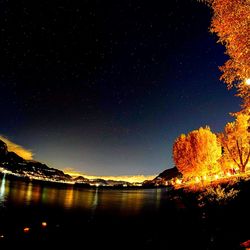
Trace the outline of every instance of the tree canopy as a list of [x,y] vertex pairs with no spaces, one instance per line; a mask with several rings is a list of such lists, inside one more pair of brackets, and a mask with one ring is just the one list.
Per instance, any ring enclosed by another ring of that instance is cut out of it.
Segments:
[[194,130],[187,135],[182,134],[181,136],[177,138],[173,146],[173,159],[177,168],[186,178],[206,175],[216,173],[219,169],[217,161],[221,156],[221,147],[218,142],[216,135],[211,132],[209,127]]
[[239,114],[234,122],[227,123],[225,127],[225,131],[220,136],[221,143],[224,149],[223,156],[223,162],[230,163],[238,167],[241,172],[245,172],[246,167],[249,161],[250,155],[250,137],[249,124],[250,116],[245,114]]
[[226,49],[226,54],[230,57],[220,68],[222,72],[221,79],[227,84],[228,88],[236,87],[238,91],[238,95],[243,99],[243,104],[244,112],[249,114],[250,110],[250,87],[247,79],[250,79],[250,0],[200,0],[210,6],[212,10],[212,19],[210,28],[211,32],[216,33],[219,38],[218,42],[222,43]]

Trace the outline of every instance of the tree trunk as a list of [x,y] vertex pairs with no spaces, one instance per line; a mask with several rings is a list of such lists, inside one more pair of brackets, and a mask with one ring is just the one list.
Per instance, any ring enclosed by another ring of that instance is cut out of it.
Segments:
[[245,173],[245,170],[246,166],[242,165],[240,167],[240,171],[241,173]]

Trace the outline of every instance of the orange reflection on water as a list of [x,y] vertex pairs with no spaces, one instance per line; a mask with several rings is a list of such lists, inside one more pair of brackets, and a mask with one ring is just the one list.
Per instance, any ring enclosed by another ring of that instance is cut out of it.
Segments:
[[121,202],[122,200],[121,206],[121,210],[125,212],[136,214],[138,214],[141,210],[143,206],[144,194],[143,192],[130,190],[130,191],[125,192],[121,192]]
[[97,188],[95,189],[84,189],[78,188],[73,185],[64,186],[60,185],[56,186],[46,186],[42,184],[34,182],[25,183],[27,182],[8,180],[4,181],[0,179],[0,204],[6,201],[16,204],[21,204],[26,203],[27,205],[34,204],[39,204],[53,206],[58,206],[66,209],[79,208],[91,211],[93,213],[101,211],[110,213],[119,213],[127,215],[132,214],[138,214],[147,207],[158,209],[159,208],[163,193],[161,190],[131,190],[127,189],[119,190],[109,190]]
[[11,188],[10,192],[13,200],[18,203],[24,203],[25,201],[27,189],[26,190],[27,184],[25,183],[21,183],[21,184],[17,186],[17,184],[14,189]]
[[57,199],[58,193],[56,189],[51,188],[46,191],[48,191],[47,202],[51,204],[53,204],[57,202]]
[[[89,209],[93,209],[93,206],[96,207],[98,202],[98,190],[87,189],[81,190],[83,189],[73,189],[73,206],[82,207],[80,208]],[[97,191],[97,195],[96,193]]]
[[32,201],[36,202],[35,203],[39,202],[39,201],[41,198],[41,187],[37,185],[35,185],[34,187],[33,185],[32,194]]
[[67,189],[65,193],[64,204],[64,205],[67,209],[72,207],[74,198],[74,191],[73,187],[71,187]]
[[31,199],[32,201],[32,196],[33,192],[32,191],[32,186],[33,188],[32,182],[29,182],[28,187],[27,185],[26,198],[26,202],[29,203],[30,203]]

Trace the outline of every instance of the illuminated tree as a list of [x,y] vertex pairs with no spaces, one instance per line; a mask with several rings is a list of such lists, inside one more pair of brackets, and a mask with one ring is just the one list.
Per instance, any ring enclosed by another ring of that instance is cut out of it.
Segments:
[[219,162],[219,163],[221,170],[224,174],[228,173],[232,173],[233,168],[235,171],[238,167],[232,159],[227,156],[228,155],[223,152],[222,151],[222,155],[218,162]]
[[210,28],[211,32],[216,33],[219,38],[218,42],[222,43],[226,48],[226,54],[230,57],[221,68],[222,74],[221,79],[227,84],[228,88],[236,87],[238,91],[238,95],[243,98],[243,104],[244,112],[248,114],[250,113],[250,88],[249,84],[250,78],[250,11],[250,0],[200,0],[201,2],[205,2],[211,7],[213,14]]
[[186,178],[198,176],[208,175],[219,171],[219,167],[217,163],[218,160],[221,156],[221,147],[218,142],[216,135],[211,132],[209,127],[204,128],[200,128],[199,130],[195,130],[191,132],[187,135],[182,134],[181,136],[177,138],[173,146],[173,159],[177,168]]
[[223,134],[220,135],[220,139],[224,150],[223,155],[224,160],[225,158],[225,162],[234,163],[234,165],[238,166],[241,172],[245,172],[246,167],[249,161],[250,155],[250,129],[249,125],[250,121],[250,116],[245,114],[239,114],[234,122],[229,123],[225,126],[225,130]]

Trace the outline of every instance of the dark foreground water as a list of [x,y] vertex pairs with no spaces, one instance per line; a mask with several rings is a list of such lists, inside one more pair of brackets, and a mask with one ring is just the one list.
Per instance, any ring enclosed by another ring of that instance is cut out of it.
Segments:
[[[52,186],[42,183],[25,182],[17,180],[9,180],[3,177],[0,181],[0,243],[5,241],[16,240],[28,242],[35,240],[42,241],[53,241],[61,244],[70,242],[79,244],[83,246],[89,246],[107,247],[119,249],[118,246],[135,248],[139,249],[239,249],[240,237],[240,228],[234,228],[233,222],[222,224],[226,221],[218,222],[219,216],[209,219],[205,213],[195,209],[187,209],[183,203],[176,198],[170,201],[167,188],[159,189],[115,190],[76,188],[72,185],[56,185]],[[24,228],[30,228],[29,232],[24,233]],[[42,226],[42,222],[46,222],[47,226]]]

